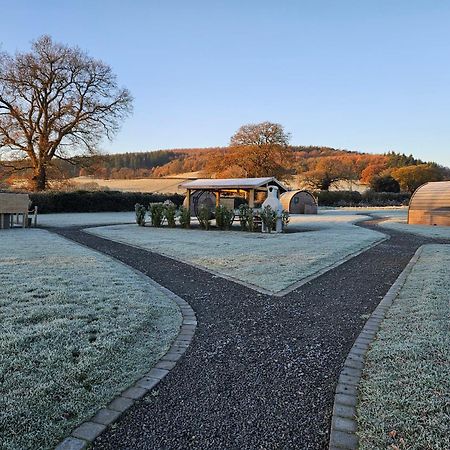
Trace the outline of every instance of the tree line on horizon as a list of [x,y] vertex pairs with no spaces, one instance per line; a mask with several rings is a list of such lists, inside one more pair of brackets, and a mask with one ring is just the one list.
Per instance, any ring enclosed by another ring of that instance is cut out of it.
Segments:
[[[90,166],[80,167],[72,176],[90,176],[106,179],[129,179],[151,177],[166,177],[195,172],[204,177],[227,178],[266,176],[274,176],[288,183],[295,175],[303,181],[305,186],[315,190],[327,190],[340,181],[348,181],[369,185],[375,192],[394,192],[405,191],[412,192],[420,185],[428,181],[450,180],[450,169],[433,162],[426,162],[409,155],[398,153],[392,151],[384,154],[371,154],[317,146],[287,146],[283,159],[280,163],[265,168],[254,164],[248,156],[248,149],[244,150],[232,147],[162,150],[155,152],[128,153],[102,156],[100,161]],[[153,160],[149,157],[154,153],[158,156]]]
[[[260,176],[274,176],[288,183],[295,175],[303,180],[306,187],[315,190],[327,190],[340,181],[349,181],[369,185],[375,192],[396,192],[403,191],[412,192],[420,185],[428,181],[450,180],[450,169],[431,162],[426,162],[412,156],[391,151],[384,154],[371,154],[319,146],[290,146],[286,147],[284,158],[279,164],[259,171],[251,167],[253,163],[242,156],[242,150],[232,147],[176,149],[91,156],[85,157],[74,157],[71,162],[65,161],[57,161],[49,168],[48,179],[65,180],[80,176],[89,176],[102,179],[127,179],[175,176],[191,172],[198,172],[201,176],[221,178]],[[0,180],[14,182],[16,174],[0,167]]]

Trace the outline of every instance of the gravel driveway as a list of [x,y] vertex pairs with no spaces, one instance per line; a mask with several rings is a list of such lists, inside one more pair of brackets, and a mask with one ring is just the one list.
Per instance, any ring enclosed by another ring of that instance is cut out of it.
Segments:
[[[94,449],[322,449],[327,448],[331,414],[337,378],[348,352],[368,317],[420,245],[431,241],[420,237],[384,230],[391,238],[281,298],[262,294],[188,265],[148,251],[113,242],[73,229],[54,230],[62,235],[112,256],[139,270],[186,300],[196,312],[199,324],[193,341],[185,356],[153,392],[124,414],[119,421],[96,440]],[[375,226],[366,222],[363,226]]]

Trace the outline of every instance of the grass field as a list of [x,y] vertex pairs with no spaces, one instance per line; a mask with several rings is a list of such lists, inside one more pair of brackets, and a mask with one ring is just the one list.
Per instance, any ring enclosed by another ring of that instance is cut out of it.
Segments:
[[34,449],[51,449],[79,423],[87,419],[138,378],[148,371],[165,352],[177,334],[181,323],[181,315],[177,307],[166,295],[132,270],[109,258],[42,230],[16,230],[2,231],[0,265],[1,294],[0,299],[0,449],[5,450]]
[[108,212],[86,213],[64,213],[44,214],[38,215],[38,226],[47,227],[57,227],[80,226],[92,226],[102,224],[112,224],[135,223],[135,213],[134,212]]
[[303,279],[382,239],[383,234],[352,225],[365,217],[349,213],[326,213],[316,216],[293,216],[288,227],[304,231],[299,233],[275,234],[248,233],[237,231],[211,231],[142,227],[134,225],[121,225],[90,229],[91,233],[114,240],[131,244],[175,258],[188,263],[195,264],[217,273],[230,276],[238,280],[272,292],[278,292]]
[[360,442],[360,449],[365,450],[379,449],[444,450],[450,449],[450,404],[449,400],[450,384],[450,245],[427,245],[382,324],[376,339],[368,352],[360,390],[360,402],[357,410]]

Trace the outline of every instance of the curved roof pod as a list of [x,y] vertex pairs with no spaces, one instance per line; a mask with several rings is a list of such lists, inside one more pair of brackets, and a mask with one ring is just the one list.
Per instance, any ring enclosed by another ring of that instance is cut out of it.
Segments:
[[280,197],[283,209],[293,214],[317,214],[318,207],[316,198],[314,196],[311,192],[304,190],[296,190],[283,193]]
[[[208,207],[212,213],[215,209],[216,199],[215,193],[209,191],[195,190],[190,196],[185,198],[183,202],[183,206],[188,209],[189,209],[191,213],[191,217],[197,217],[200,206],[204,205],[208,206]],[[189,200],[190,204],[187,204]]]
[[440,182],[430,182],[421,186],[415,191],[410,200],[408,211],[408,224],[433,225],[450,226],[450,181],[444,181]]

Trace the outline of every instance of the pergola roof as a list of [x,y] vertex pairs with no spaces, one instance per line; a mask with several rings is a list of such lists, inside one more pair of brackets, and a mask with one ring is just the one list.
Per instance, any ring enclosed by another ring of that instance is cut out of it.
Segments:
[[268,185],[277,185],[283,192],[288,190],[286,186],[285,186],[274,177],[263,177],[261,178],[240,178],[218,179],[199,179],[185,182],[180,184],[180,187],[191,190],[224,190],[228,189],[232,190],[245,189],[253,189],[264,188]]

